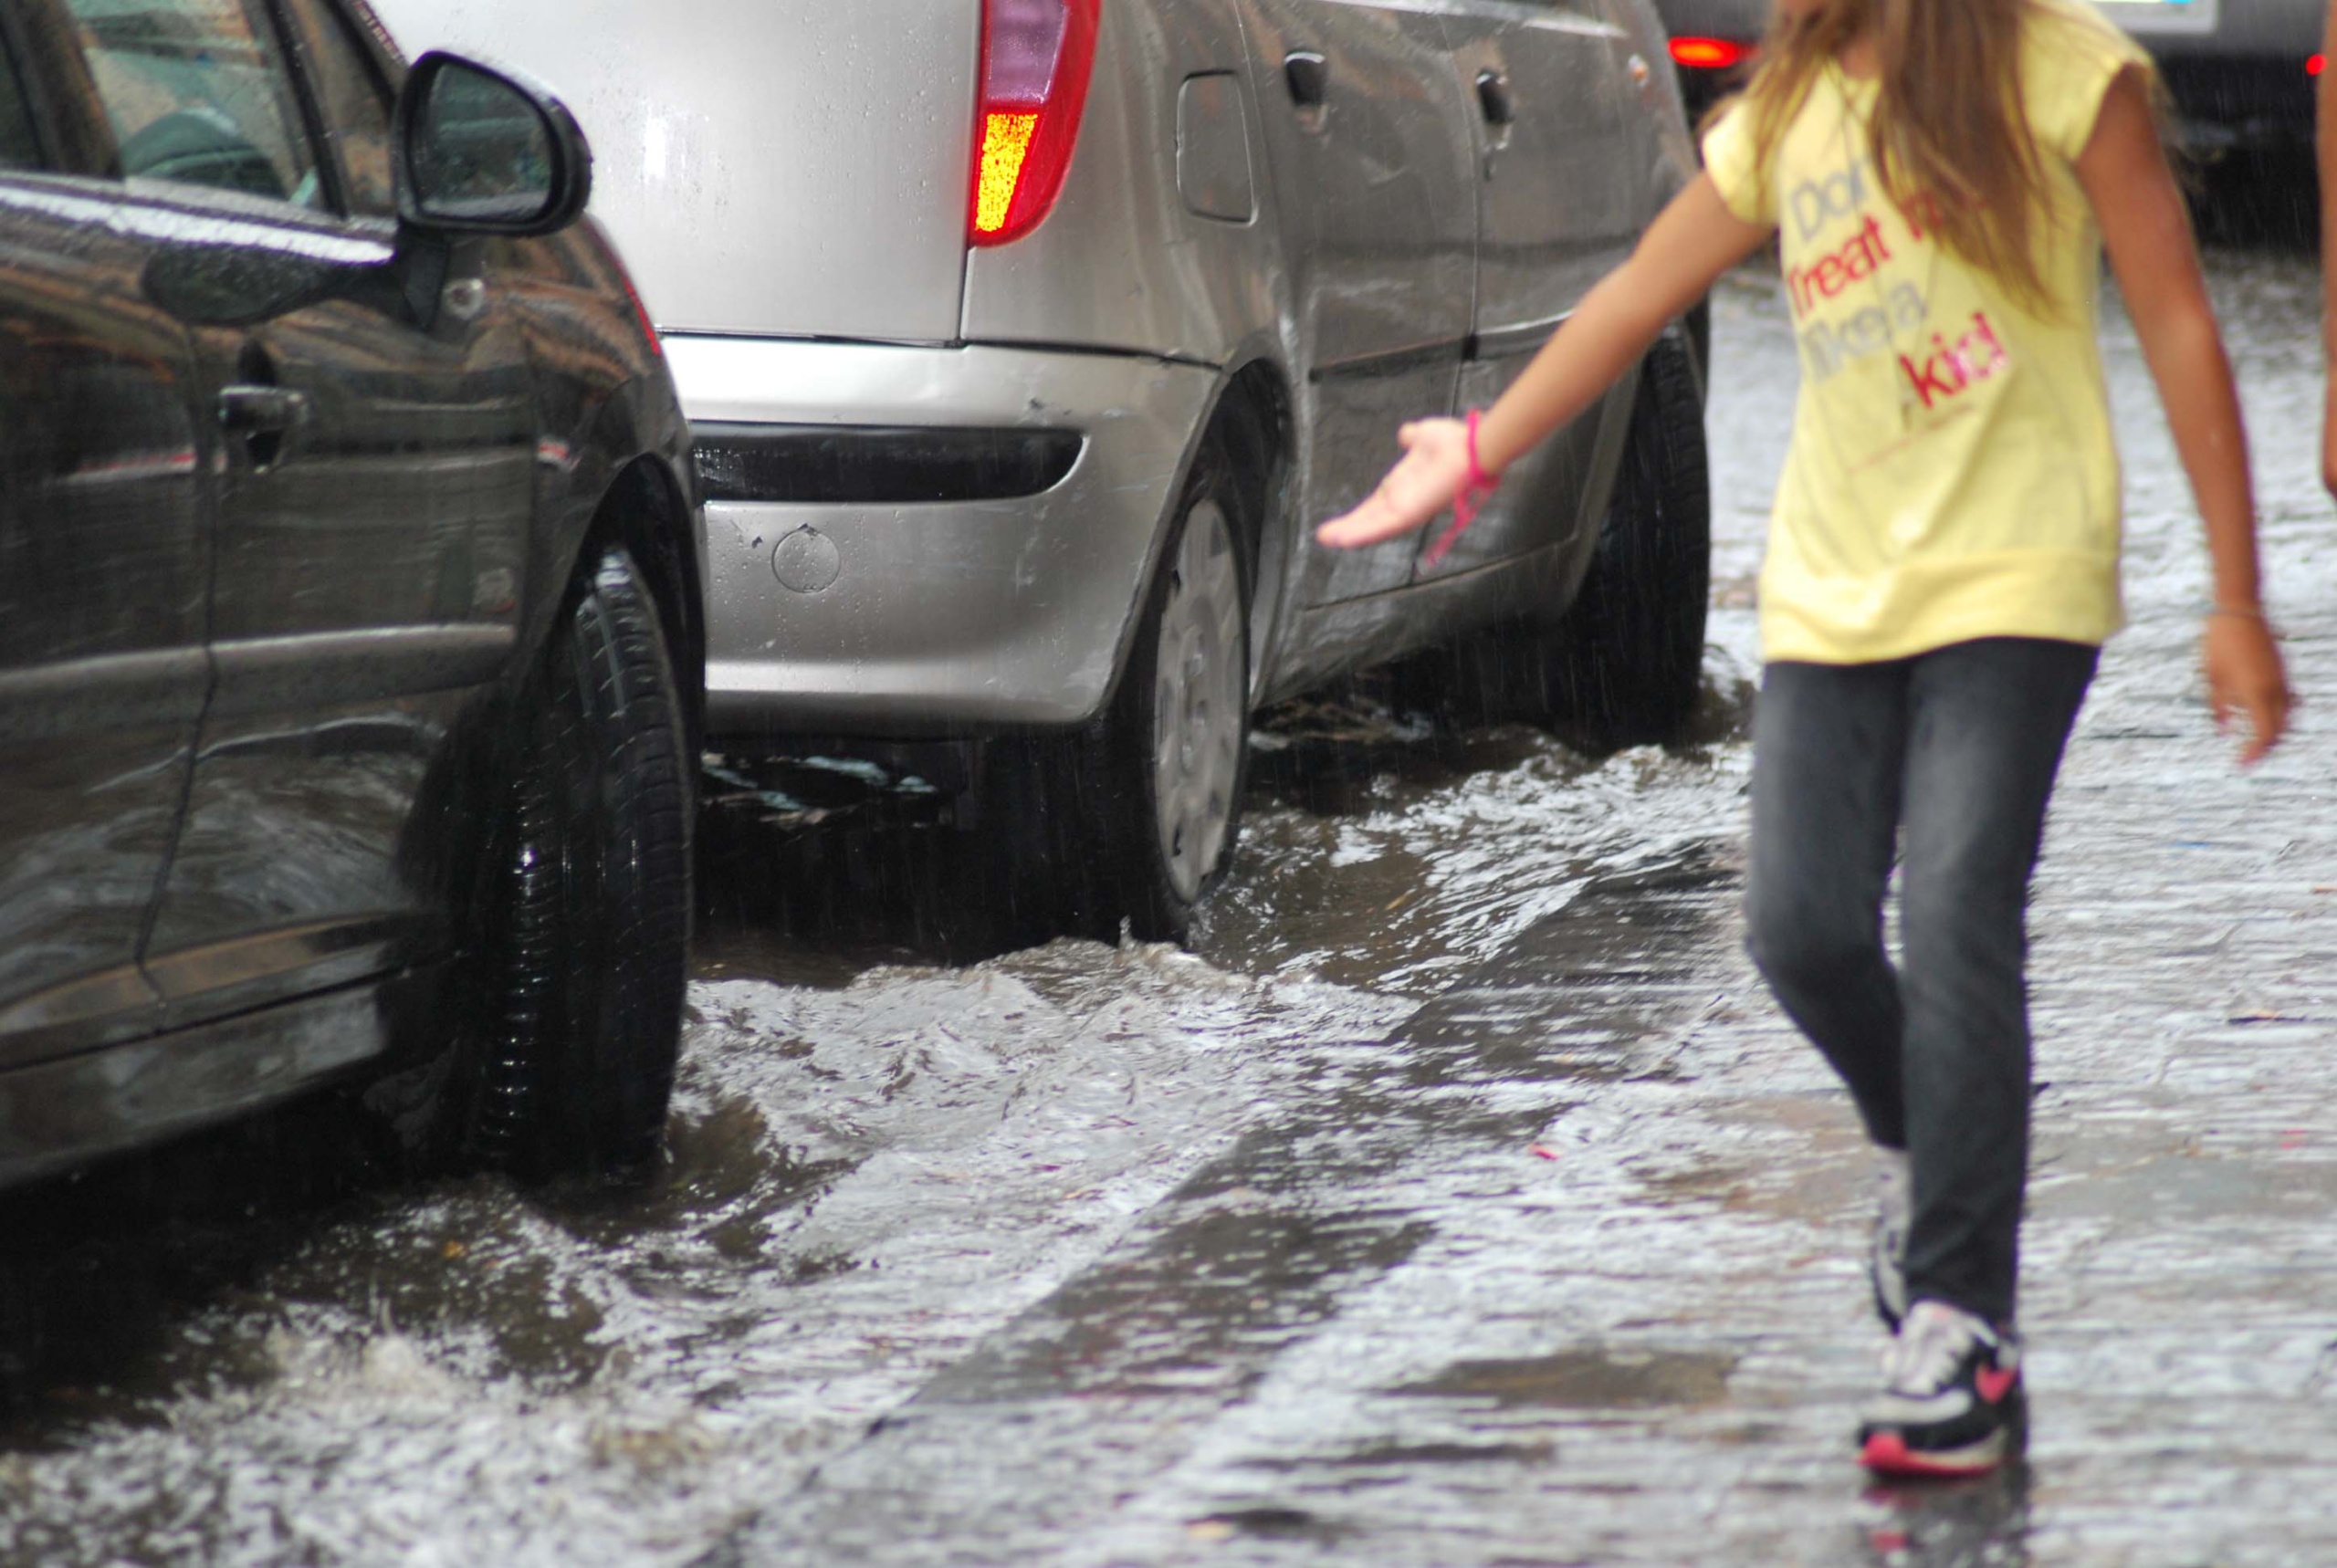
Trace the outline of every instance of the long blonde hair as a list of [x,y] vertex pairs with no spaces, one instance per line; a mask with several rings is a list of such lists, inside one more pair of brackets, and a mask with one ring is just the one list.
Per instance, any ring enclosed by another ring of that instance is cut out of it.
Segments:
[[2036,251],[2037,229],[2047,221],[2045,166],[2023,109],[2021,80],[2022,34],[2033,0],[1831,0],[1798,16],[1777,5],[1757,69],[1737,108],[1753,115],[1753,140],[1763,167],[1828,63],[1871,32],[1879,65],[1879,89],[1869,129],[1871,160],[1883,190],[1902,211],[1917,215],[1950,253],[1993,276],[2024,304],[2042,306],[2048,298]]

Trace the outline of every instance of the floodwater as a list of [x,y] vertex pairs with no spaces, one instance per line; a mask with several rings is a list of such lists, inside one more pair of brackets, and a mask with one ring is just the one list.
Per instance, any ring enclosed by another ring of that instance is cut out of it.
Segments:
[[[0,1434],[0,1561],[48,1565],[1375,1563],[2292,1563],[2337,1558],[2311,1454],[2329,1431],[2332,1124],[2332,737],[2309,707],[2290,750],[2239,780],[2196,707],[2187,613],[2205,580],[2195,526],[2129,330],[2112,322],[2110,362],[2129,462],[2133,627],[2113,648],[2073,758],[2039,892],[2040,1133],[2028,1309],[2039,1419],[2030,1463],[1980,1487],[1864,1491],[1847,1444],[1876,1348],[1857,1261],[1864,1174],[1840,1099],[1752,983],[1735,936],[1758,541],[1785,433],[1793,353],[1775,279],[1745,272],[1716,298],[1713,638],[1696,745],[1593,758],[1530,726],[1453,728],[1374,681],[1273,714],[1259,740],[1240,865],[1188,954],[1066,939],[1035,946],[945,895],[929,799],[830,765],[721,769],[710,782],[707,902],[665,1181],[644,1198],[574,1201],[485,1178],[412,1189],[351,1171],[330,1105],[7,1200],[18,1283],[0,1333],[13,1401]],[[2256,436],[2274,583],[2305,691],[2330,691],[2328,504],[2317,488],[2317,270],[2300,254],[2223,252],[2213,266]]]

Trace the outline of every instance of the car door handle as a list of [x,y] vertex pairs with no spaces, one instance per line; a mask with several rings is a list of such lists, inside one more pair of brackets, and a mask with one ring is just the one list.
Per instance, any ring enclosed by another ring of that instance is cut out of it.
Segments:
[[1294,105],[1303,109],[1321,108],[1326,101],[1329,74],[1328,62],[1323,55],[1310,51],[1296,51],[1286,55],[1284,64],[1286,87]]
[[1488,124],[1498,127],[1509,127],[1516,119],[1516,104],[1508,80],[1503,73],[1489,69],[1479,72],[1475,82],[1478,99],[1483,115]]
[[218,402],[218,417],[223,427],[231,433],[246,435],[282,434],[305,423],[309,410],[307,393],[289,388],[258,384],[232,384],[222,389]]

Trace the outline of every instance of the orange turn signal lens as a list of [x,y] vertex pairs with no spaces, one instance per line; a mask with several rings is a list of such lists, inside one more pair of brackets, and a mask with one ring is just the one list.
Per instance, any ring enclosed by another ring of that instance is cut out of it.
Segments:
[[1032,112],[991,112],[985,115],[973,226],[978,235],[993,235],[1001,233],[1006,227],[1040,119]]

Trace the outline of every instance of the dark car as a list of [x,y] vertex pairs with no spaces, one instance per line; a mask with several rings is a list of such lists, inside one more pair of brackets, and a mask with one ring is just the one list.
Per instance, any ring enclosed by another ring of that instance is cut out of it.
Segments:
[[688,920],[695,749],[702,709],[702,543],[686,429],[657,344],[606,241],[583,221],[591,156],[568,111],[534,87],[446,54],[407,66],[355,0],[8,0],[0,10],[0,1182],[13,1182],[247,1111],[332,1079],[349,1082],[408,1154],[545,1172],[635,1173],[656,1157],[678,1039]]

